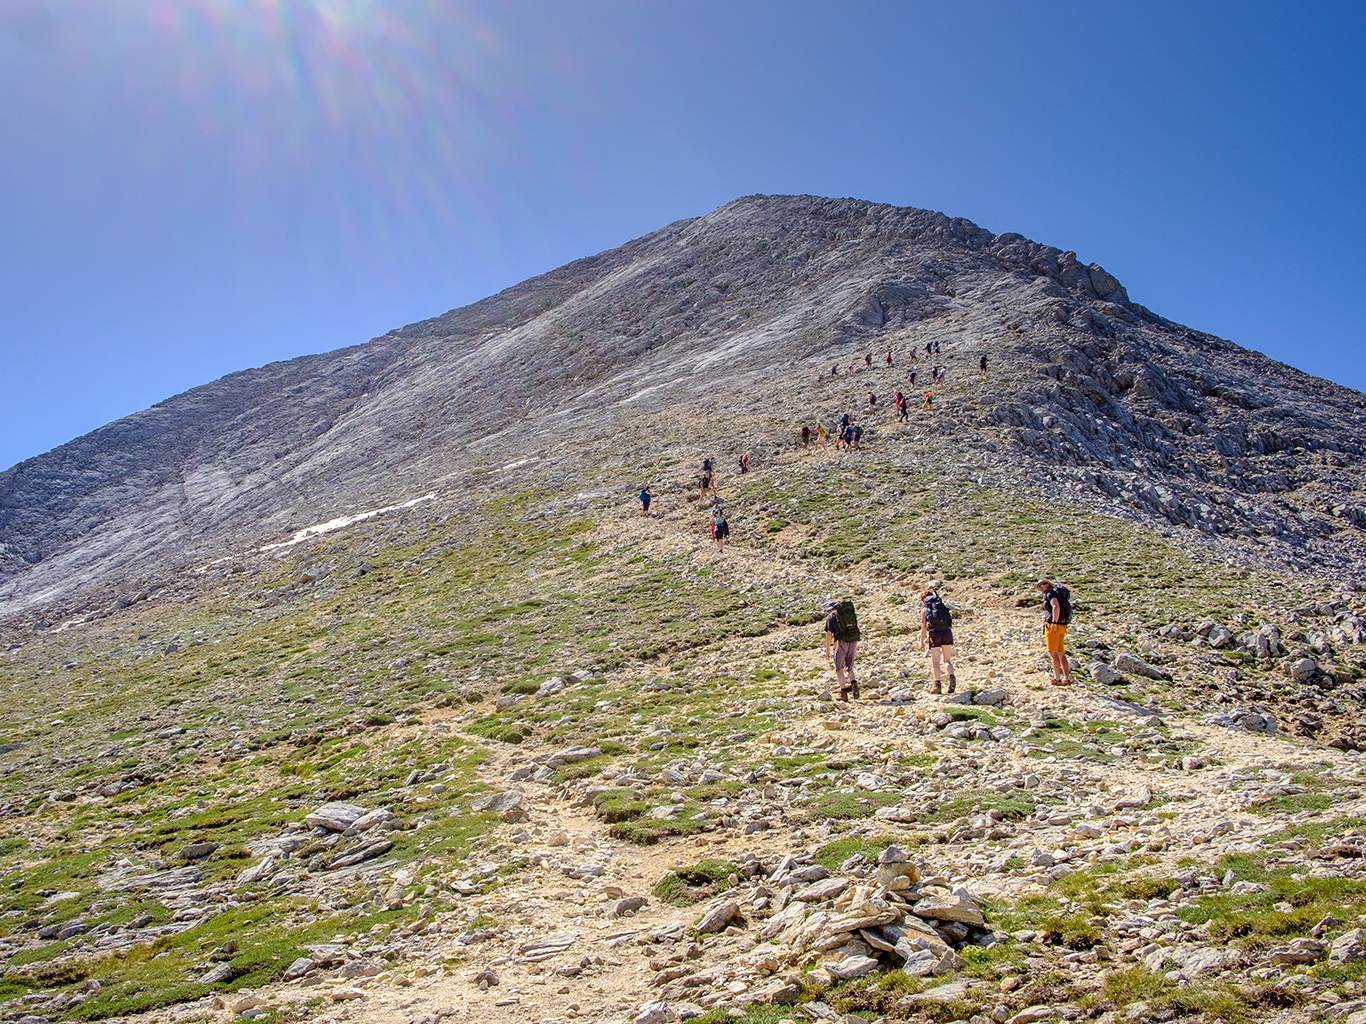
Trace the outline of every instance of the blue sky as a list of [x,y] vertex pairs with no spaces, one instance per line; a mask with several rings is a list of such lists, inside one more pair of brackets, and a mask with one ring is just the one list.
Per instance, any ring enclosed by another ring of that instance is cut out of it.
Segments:
[[1366,388],[1363,320],[1366,6],[1342,3],[891,3],[376,0],[3,0],[0,16],[0,347],[8,383],[0,410],[0,468],[166,397],[239,368],[355,343],[479,298],[532,275],[749,193],[813,193],[932,208],[1067,249],[1104,265],[1152,310],[1356,388]]

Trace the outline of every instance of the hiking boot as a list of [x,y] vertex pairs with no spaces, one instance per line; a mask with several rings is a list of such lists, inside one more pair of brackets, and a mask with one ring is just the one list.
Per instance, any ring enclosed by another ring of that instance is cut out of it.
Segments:
[[941,684],[937,679],[933,684],[933,685],[930,691],[931,694],[938,695],[942,693]]
[[951,694],[955,692],[956,686],[956,679],[955,675],[951,673],[948,679],[947,693]]
[[852,698],[856,700],[860,698],[860,692],[859,685],[857,680],[851,679],[849,689],[852,695]]

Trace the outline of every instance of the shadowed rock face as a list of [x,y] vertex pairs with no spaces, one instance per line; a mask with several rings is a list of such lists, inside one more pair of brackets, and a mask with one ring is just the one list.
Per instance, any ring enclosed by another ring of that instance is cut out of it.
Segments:
[[[754,196],[537,277],[487,299],[353,347],[236,373],[132,415],[0,474],[0,616],[69,597],[84,587],[197,564],[240,546],[277,540],[306,525],[463,483],[529,453],[573,469],[646,411],[704,409],[714,420],[740,401],[762,405],[774,442],[790,443],[790,424],[819,414],[813,379],[856,353],[920,346],[921,383],[932,362],[947,362],[961,393],[943,407],[933,443],[949,458],[968,449],[984,454],[1002,485],[1047,476],[1072,497],[1217,537],[1259,538],[1290,563],[1360,574],[1366,514],[1362,475],[1366,397],[1169,321],[1131,302],[1115,277],[1067,252],[931,212],[843,199]],[[923,345],[939,339],[944,355],[925,361]],[[851,381],[841,401],[854,405],[863,392]],[[985,353],[991,373],[974,377]]]

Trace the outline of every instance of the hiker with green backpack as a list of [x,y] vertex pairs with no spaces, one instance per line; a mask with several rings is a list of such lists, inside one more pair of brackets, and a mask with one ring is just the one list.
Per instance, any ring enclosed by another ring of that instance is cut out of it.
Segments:
[[928,640],[933,682],[931,694],[941,694],[942,690],[941,671],[946,670],[948,675],[947,693],[955,693],[956,679],[951,659],[954,640],[952,632],[952,615],[947,605],[931,587],[920,594],[921,606],[920,614],[921,624],[919,645],[921,652],[925,651]]
[[854,674],[854,666],[857,644],[861,636],[853,602],[847,599],[842,601],[831,600],[827,604],[828,615],[825,624],[824,649],[827,660],[832,660],[838,686],[838,699],[848,702],[851,692],[854,699],[859,699],[859,685]]

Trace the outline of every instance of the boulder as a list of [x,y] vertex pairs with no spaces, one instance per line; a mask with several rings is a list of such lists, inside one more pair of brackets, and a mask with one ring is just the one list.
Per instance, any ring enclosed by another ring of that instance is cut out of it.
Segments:
[[1319,675],[1319,666],[1313,658],[1303,657],[1293,661],[1289,667],[1289,674],[1292,679],[1298,682],[1311,682]]
[[399,818],[386,808],[377,808],[366,813],[359,818],[342,833],[346,836],[354,836],[378,827],[388,831],[396,830],[400,824]]
[[879,965],[877,960],[868,956],[852,955],[845,957],[837,962],[825,964],[825,968],[834,978],[842,980],[864,977],[877,969]]
[[974,693],[973,698],[974,704],[982,706],[992,706],[1004,704],[1009,698],[1008,692],[1003,689],[991,689]]
[[912,909],[917,916],[942,921],[959,922],[976,927],[982,927],[985,922],[981,909],[974,900],[959,892],[946,895],[929,895],[915,903]]
[[359,805],[339,802],[327,802],[306,815],[303,822],[310,827],[326,829],[330,831],[343,832],[368,813],[368,809]]
[[1230,645],[1234,639],[1234,634],[1226,628],[1220,625],[1215,625],[1207,632],[1207,639],[1211,646],[1217,649],[1221,649]]
[[1338,937],[1332,942],[1329,950],[1328,959],[1334,963],[1342,964],[1359,962],[1366,959],[1366,940],[1360,927],[1349,931]]
[[1270,960],[1274,963],[1297,964],[1312,963],[1318,960],[1328,948],[1328,944],[1321,941],[1307,938],[1294,939],[1288,946],[1274,948],[1270,954]]
[[190,844],[179,850],[179,857],[188,860],[197,860],[206,858],[213,854],[219,848],[219,844],[214,842],[199,842]]
[[616,900],[607,906],[607,914],[608,918],[616,918],[628,913],[632,913],[645,907],[648,902],[646,898],[641,896],[628,896]]
[[677,1015],[664,1000],[644,1004],[633,1019],[635,1024],[669,1024],[677,1019]]
[[1146,662],[1135,655],[1125,652],[1121,652],[1115,656],[1111,664],[1112,668],[1120,672],[1156,680],[1162,680],[1167,678],[1166,674],[1160,669]]
[[527,814],[525,809],[526,799],[525,795],[519,789],[488,793],[474,799],[469,805],[474,812],[489,811],[500,814],[506,822],[516,822],[526,820]]
[[695,926],[696,931],[703,934],[713,934],[721,932],[734,921],[739,920],[743,921],[739,904],[733,901],[728,901],[717,906],[708,911]]
[[1099,685],[1124,685],[1129,682],[1124,675],[1109,664],[1097,661],[1090,666],[1090,670],[1093,680]]
[[564,689],[566,684],[563,679],[557,676],[552,676],[543,682],[538,689],[534,696],[539,699],[544,698],[559,693]]

